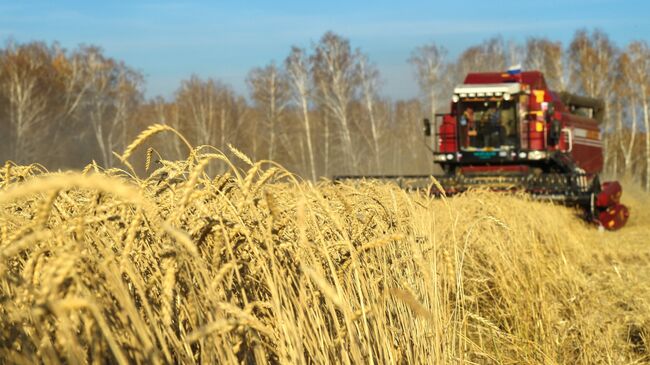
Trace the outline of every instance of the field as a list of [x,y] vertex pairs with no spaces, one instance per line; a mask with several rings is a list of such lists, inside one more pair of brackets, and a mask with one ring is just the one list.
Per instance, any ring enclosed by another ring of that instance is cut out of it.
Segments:
[[[186,160],[151,162],[152,150],[142,151],[150,135],[168,130],[153,128],[137,139],[122,156],[126,160],[137,152],[147,155],[147,177],[138,177],[130,170],[103,170],[94,164],[79,172],[46,173],[39,165],[23,166],[5,165],[0,178],[0,357],[7,363],[220,363],[411,363],[630,363],[650,361],[648,338],[650,327],[650,241],[650,197],[628,184],[623,199],[633,213],[627,226],[618,232],[602,232],[582,221],[572,209],[477,190],[454,198],[437,200],[387,184],[363,183],[358,185],[304,182],[269,161],[253,162],[233,148],[237,162],[209,148],[193,149]],[[212,164],[229,166],[228,172],[212,178],[204,172]]]

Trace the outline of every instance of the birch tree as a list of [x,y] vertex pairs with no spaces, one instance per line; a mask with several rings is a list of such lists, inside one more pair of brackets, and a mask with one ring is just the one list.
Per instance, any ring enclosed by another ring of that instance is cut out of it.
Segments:
[[415,69],[415,75],[421,92],[425,97],[426,102],[429,107],[429,117],[433,118],[437,110],[437,98],[440,88],[443,75],[442,72],[445,65],[445,59],[448,51],[445,48],[433,43],[416,48],[412,53],[409,62]]
[[322,106],[326,108],[338,123],[343,143],[343,156],[345,156],[344,164],[349,168],[355,168],[357,159],[354,153],[348,110],[350,104],[358,87],[358,77],[356,65],[356,58],[350,47],[349,41],[331,32],[327,32],[315,47],[315,52],[311,59],[313,80],[317,90],[317,96]]
[[544,38],[540,38],[530,37],[526,42],[526,55],[524,63],[524,67],[529,70],[538,70],[542,72],[550,88],[558,91],[565,90],[566,86],[563,57],[563,52],[561,42],[554,42]]
[[[179,123],[182,127],[181,131],[192,138],[196,144],[214,146],[225,152],[228,144],[236,144],[238,135],[246,113],[247,106],[245,100],[239,96],[228,86],[214,79],[203,80],[194,75],[188,80],[182,81],[181,86],[176,93],[176,101],[178,105]],[[258,137],[256,133],[249,138],[254,153],[250,157],[257,158],[257,147]],[[209,171],[214,171],[211,166]]]
[[397,158],[393,161],[394,173],[399,174],[417,174],[423,171],[432,172],[433,165],[428,157],[429,153],[423,138],[420,121],[421,117],[422,104],[418,99],[398,101],[394,104],[394,116],[393,129],[395,137],[393,140],[393,155]]
[[[376,111],[375,103],[378,98],[379,80],[379,72],[375,66],[370,63],[367,56],[363,54],[357,54],[358,62],[358,73],[361,86],[363,101],[370,127],[370,141],[373,151],[376,172],[381,168],[380,155],[380,143],[381,133],[383,129]],[[363,134],[364,127],[361,131]]]
[[222,112],[219,107],[221,103],[220,99],[221,87],[216,80],[210,79],[204,81],[194,74],[189,80],[182,81],[180,89],[176,92],[176,101],[178,104],[180,115],[182,119],[181,123],[185,128],[193,137],[194,142],[198,145],[215,145],[221,148],[225,147],[224,143],[220,143],[221,137],[226,133],[222,116]]
[[502,37],[495,37],[487,39],[478,45],[468,48],[460,54],[456,62],[445,65],[444,68],[442,81],[444,82],[444,88],[450,95],[453,87],[462,82],[468,73],[473,72],[503,72],[507,67],[507,57],[504,43]]
[[[151,102],[151,106],[153,110],[155,119],[157,123],[168,125],[179,131],[183,130],[180,121],[178,103],[168,103],[161,97],[156,97]],[[181,140],[178,138],[171,138],[165,149],[168,150],[173,154],[174,158],[179,159],[184,158],[187,151]]]
[[[638,127],[637,113],[639,96],[636,88],[631,80],[635,79],[634,70],[628,53],[626,49],[617,59],[617,67],[615,87],[615,109],[617,112],[617,134],[619,142],[620,150],[623,155],[623,168],[626,174],[630,172],[632,168],[632,161]],[[628,133],[624,133],[625,125],[624,127],[623,116],[624,111],[628,111],[629,116]],[[623,137],[627,136],[627,140]]]
[[264,68],[256,68],[251,71],[247,79],[247,83],[251,92],[251,98],[263,117],[265,126],[269,136],[268,145],[268,159],[273,161],[276,157],[276,137],[278,133],[278,122],[282,120],[283,115],[289,102],[290,97],[289,84],[286,76],[273,62]]
[[650,191],[650,48],[645,41],[635,41],[628,46],[627,51],[629,55],[630,75],[630,83],[634,88],[638,95],[641,105],[645,134],[646,174],[644,187],[646,191]]
[[305,137],[309,159],[309,170],[311,174],[311,178],[314,182],[317,178],[312,137],[311,124],[309,112],[309,103],[311,92],[309,77],[308,60],[304,50],[297,47],[292,47],[291,52],[285,61],[285,66],[288,76],[291,93],[293,100],[299,107],[304,127]]
[[614,75],[614,63],[616,55],[616,50],[606,34],[599,30],[595,30],[590,34],[583,30],[576,31],[576,33],[569,47],[569,56],[572,84],[576,85],[577,91],[581,92],[590,97],[599,97],[604,99],[607,104],[609,98]]
[[140,86],[142,82],[142,76],[122,63],[104,56],[99,48],[93,47],[88,47],[84,49],[85,64],[88,82],[83,103],[83,111],[90,124],[102,158],[103,165],[109,167],[113,166],[114,162],[113,152],[121,150],[125,147],[128,121],[137,108],[141,98]]
[[35,158],[35,149],[40,143],[49,128],[47,124],[46,112],[48,107],[48,94],[52,86],[51,79],[53,75],[48,66],[51,62],[50,55],[45,47],[39,44],[20,46],[9,44],[0,57],[0,86],[6,107],[6,119],[10,128],[11,139],[10,158],[19,163],[26,163]]
[[457,63],[461,71],[459,76],[462,78],[469,72],[497,72],[504,71],[507,67],[507,60],[504,42],[501,37],[494,37],[486,40],[480,44],[469,48],[460,55]]
[[603,99],[605,108],[605,120],[602,127],[604,131],[604,146],[605,156],[611,155],[610,151],[612,135],[610,118],[615,72],[616,49],[606,34],[599,30],[595,30],[590,34],[583,30],[578,30],[575,35],[569,47],[569,59],[571,80],[575,90],[583,95]]

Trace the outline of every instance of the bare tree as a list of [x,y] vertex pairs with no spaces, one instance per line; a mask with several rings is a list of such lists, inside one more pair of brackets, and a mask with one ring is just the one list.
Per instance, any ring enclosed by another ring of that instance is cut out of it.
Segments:
[[[42,43],[34,42],[22,45],[9,43],[6,49],[0,51],[0,103],[8,117],[0,119],[7,121],[8,125],[5,129],[11,137],[7,142],[12,143],[9,155],[20,162],[26,162],[37,158],[44,163],[53,163],[60,165],[85,163],[92,158],[92,153],[99,150],[102,163],[111,165],[111,149],[117,145],[108,141],[124,143],[126,128],[111,128],[108,118],[95,118],[100,114],[105,117],[110,116],[112,123],[125,127],[125,121],[136,107],[139,94],[124,81],[130,70],[121,63],[104,57],[97,47],[81,47],[69,55],[55,43],[49,47]],[[113,85],[112,91],[104,93],[98,102],[98,84]],[[97,141],[97,146],[83,142],[90,131]],[[130,80],[139,82],[139,75],[133,73]],[[107,138],[106,131],[112,131],[121,130]],[[100,73],[108,69],[112,70],[101,77]],[[101,64],[106,67],[91,68]]]
[[437,99],[441,84],[442,72],[444,68],[447,51],[445,48],[433,43],[416,48],[412,53],[409,61],[415,68],[415,74],[422,94],[426,95],[426,100],[429,107],[430,117],[435,116],[437,105]]
[[311,93],[309,77],[308,61],[304,50],[293,46],[291,52],[285,61],[285,65],[289,79],[292,94],[294,102],[299,105],[302,116],[302,120],[304,125],[305,137],[309,158],[309,167],[312,180],[316,181],[316,166],[314,156],[314,149],[312,143],[312,136],[309,112],[309,100]]
[[397,174],[409,174],[421,173],[424,171],[431,172],[433,165],[427,157],[429,152],[426,147],[420,126],[420,120],[422,107],[421,102],[417,99],[402,101],[397,101],[394,105],[392,132],[394,136],[392,149],[394,152],[393,171]]
[[[27,162],[31,160],[38,159],[46,163],[54,161],[69,149],[70,143],[66,143],[66,138],[70,139],[69,129],[75,125],[75,114],[86,91],[84,74],[75,54],[69,57],[65,53],[55,42],[51,47],[37,41],[21,45],[9,42],[4,50],[0,51],[0,119],[6,123],[4,136],[8,136],[6,143],[9,146],[5,150],[9,157],[20,162]],[[41,148],[47,139],[48,149]],[[74,136],[83,134],[78,132]]]
[[589,96],[604,98],[607,103],[613,81],[616,50],[606,34],[599,30],[595,30],[590,34],[585,30],[579,30],[576,33],[569,47],[569,55],[572,83],[577,86],[579,91]]
[[543,73],[550,88],[554,90],[566,90],[566,85],[564,71],[562,46],[560,42],[553,42],[544,38],[538,38],[530,37],[526,43],[526,55],[524,65],[526,69],[538,70]]
[[100,49],[96,47],[86,47],[82,49],[84,60],[84,67],[86,75],[85,95],[82,102],[82,113],[89,123],[101,154],[103,165],[108,167],[113,166],[114,162],[113,152],[125,148],[128,121],[137,108],[142,97],[140,86],[142,82],[142,76],[122,63],[110,58],[105,57]]
[[289,102],[290,96],[289,84],[286,76],[273,62],[271,64],[263,68],[256,68],[251,71],[247,79],[247,83],[250,89],[252,99],[258,109],[259,108],[262,115],[269,134],[268,151],[268,159],[275,160],[277,125],[281,119]]
[[645,190],[650,192],[650,99],[650,48],[645,41],[637,41],[630,44],[627,49],[627,53],[629,56],[629,65],[630,83],[634,88],[638,95],[641,104],[646,135],[645,148],[646,146],[646,167]]
[[445,76],[440,79],[443,83],[443,89],[446,93],[450,93],[454,86],[462,82],[467,74],[471,72],[499,72],[506,69],[507,59],[506,50],[502,37],[494,37],[486,40],[478,45],[470,47],[461,53],[456,62],[444,65],[442,73]]
[[494,37],[484,41],[479,45],[471,47],[466,50],[460,55],[457,63],[459,67],[460,78],[470,72],[503,71],[507,66],[506,51],[502,37]]
[[184,122],[183,125],[187,126],[192,132],[195,143],[199,145],[203,145],[216,144],[214,139],[223,134],[219,122],[218,100],[219,92],[217,82],[211,79],[204,81],[194,74],[190,79],[182,82],[181,86],[176,95],[176,100],[179,105]]
[[[80,110],[91,86],[86,65],[85,47],[81,47],[75,50],[67,57],[65,51],[61,49],[55,44],[55,49],[56,55],[53,62],[53,66],[61,81],[62,88],[56,99],[56,104],[59,105],[58,114],[56,118],[55,129],[53,136],[55,143],[63,143],[73,135],[80,139],[85,135],[87,118],[81,115]],[[70,133],[75,128],[79,133]]]
[[[363,54],[357,54],[358,64],[358,72],[361,85],[361,89],[365,108],[370,126],[370,138],[374,156],[375,168],[378,171],[381,167],[379,142],[382,129],[375,108],[375,103],[378,98],[377,94],[379,87],[379,72],[375,66],[369,63],[368,57]],[[363,134],[364,127],[360,131]]]
[[506,46],[505,54],[506,58],[506,66],[510,66],[521,65],[525,59],[525,53],[526,55],[525,49],[522,45],[512,39],[507,41]]
[[354,152],[348,113],[348,108],[358,87],[358,77],[356,65],[357,60],[350,47],[348,40],[331,32],[327,32],[315,47],[315,54],[311,57],[314,82],[317,88],[319,101],[331,114],[338,123],[343,141],[343,153],[345,157],[344,166],[355,168],[357,159]]
[[[178,103],[168,103],[161,97],[156,97],[150,102],[153,109],[156,122],[170,126],[177,130],[181,131],[182,127],[180,121]],[[169,150],[175,158],[179,159],[184,158],[182,141],[178,138],[171,138],[165,150]]]
[[[615,89],[614,108],[616,112],[616,133],[621,151],[623,155],[623,169],[626,174],[630,172],[632,167],[632,161],[638,126],[637,117],[638,100],[639,96],[635,87],[632,81],[635,77],[628,52],[626,50],[619,55],[617,62],[617,69],[614,87]],[[625,110],[629,111],[630,117],[628,128],[628,133],[624,133],[623,115]]]
[[[604,148],[606,156],[610,155],[611,129],[611,103],[613,95],[613,86],[615,79],[615,72],[616,50],[606,34],[599,30],[595,30],[590,34],[585,30],[578,30],[575,35],[569,47],[569,59],[572,83],[577,91],[589,96],[603,99],[605,106],[604,139]],[[606,168],[610,167],[606,163]]]
[[[194,75],[188,80],[183,81],[176,94],[176,102],[178,106],[179,122],[182,132],[192,137],[197,145],[212,145],[225,152],[229,143],[236,144],[237,138],[246,113],[246,103],[244,99],[236,94],[230,87],[213,79],[203,80]],[[254,134],[246,141],[252,144],[253,158],[257,158],[257,151],[258,135]],[[215,171],[211,166],[209,171]]]
[[36,43],[20,46],[10,43],[0,56],[0,86],[2,94],[6,101],[8,123],[11,129],[9,132],[12,136],[12,145],[10,157],[19,163],[24,163],[35,157],[35,149],[43,136],[48,134],[48,129],[46,113],[48,106],[48,95],[52,86],[52,73],[48,66],[51,62],[51,56],[44,45]]

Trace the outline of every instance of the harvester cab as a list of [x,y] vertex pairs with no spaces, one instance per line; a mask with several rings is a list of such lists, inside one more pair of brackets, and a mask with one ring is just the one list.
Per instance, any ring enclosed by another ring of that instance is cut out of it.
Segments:
[[[565,93],[555,93],[548,88],[541,72],[469,73],[462,85],[455,86],[449,113],[435,115],[436,138],[433,159],[444,170],[444,175],[436,176],[444,191],[433,188],[432,194],[452,195],[476,186],[482,186],[501,191],[526,191],[536,198],[558,201],[567,205],[581,206],[586,218],[608,229],[617,229],[624,225],[629,215],[628,209],[619,203],[621,188],[618,182],[599,183],[598,175],[603,167],[603,159],[600,127],[604,113],[604,106],[601,100]],[[425,120],[425,134],[431,134],[431,125]]]

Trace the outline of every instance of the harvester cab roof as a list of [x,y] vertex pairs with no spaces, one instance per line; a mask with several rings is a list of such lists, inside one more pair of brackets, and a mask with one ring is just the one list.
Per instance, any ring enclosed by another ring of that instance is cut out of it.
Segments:
[[493,83],[489,84],[462,84],[455,87],[454,92],[453,101],[456,102],[461,98],[502,98],[505,100],[510,100],[511,96],[522,91],[522,85],[518,83]]

